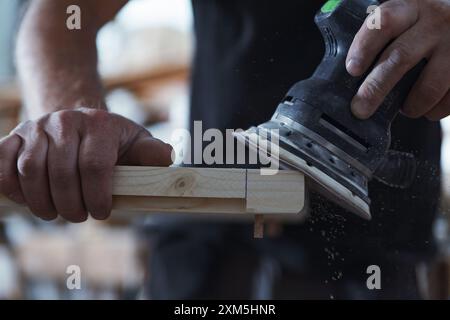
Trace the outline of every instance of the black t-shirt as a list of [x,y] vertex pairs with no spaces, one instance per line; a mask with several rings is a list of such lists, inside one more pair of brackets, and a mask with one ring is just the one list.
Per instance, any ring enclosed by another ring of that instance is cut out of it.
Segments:
[[[192,77],[191,121],[203,120],[203,129],[214,128],[245,128],[268,121],[280,100],[294,83],[310,76],[322,59],[324,47],[322,37],[314,23],[314,16],[324,1],[270,0],[192,0],[195,18],[196,52]],[[313,218],[325,227],[333,228],[335,213],[342,214],[346,218],[343,242],[351,244],[364,244],[384,250],[397,251],[401,248],[410,251],[426,250],[431,248],[431,225],[436,213],[440,187],[439,174],[441,133],[439,124],[430,122],[424,119],[412,120],[399,116],[393,126],[393,148],[414,153],[420,161],[415,185],[409,190],[394,190],[374,182],[369,186],[373,205],[373,221],[368,223],[343,212],[336,207],[312,200]],[[305,232],[311,224],[286,231],[296,236]]]
[[196,38],[196,53],[194,63],[192,95],[192,120],[202,120],[205,128],[239,128],[246,129],[251,126],[268,120],[285,93],[295,82],[310,76],[322,58],[324,45],[322,38],[313,21],[315,12],[320,8],[321,1],[289,1],[213,0],[193,0]]

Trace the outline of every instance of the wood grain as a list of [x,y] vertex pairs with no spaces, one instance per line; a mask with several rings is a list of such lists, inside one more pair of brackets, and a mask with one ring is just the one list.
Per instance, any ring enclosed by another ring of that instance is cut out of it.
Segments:
[[132,167],[118,167],[114,175],[114,195],[151,196],[180,197],[213,198],[245,198],[246,190],[246,170],[236,169],[191,168],[181,167],[164,168]]
[[[168,168],[150,167],[124,167],[116,167],[114,175],[113,200],[113,210],[129,211],[187,213],[254,214],[298,214],[303,210],[305,190],[304,176],[300,173],[295,171],[281,171],[277,174],[272,176],[261,176],[259,170],[172,167]],[[0,195],[0,207],[13,208],[19,206]]]

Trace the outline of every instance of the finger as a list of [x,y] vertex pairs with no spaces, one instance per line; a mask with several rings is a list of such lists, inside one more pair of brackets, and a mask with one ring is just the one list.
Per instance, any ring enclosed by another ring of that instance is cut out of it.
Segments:
[[414,25],[418,19],[417,9],[410,1],[398,0],[392,0],[382,4],[379,8],[381,23],[380,28],[369,29],[371,19],[374,19],[375,15],[369,16],[359,31],[356,35],[348,53],[346,63],[348,72],[354,76],[360,76],[366,72],[368,68],[372,65],[379,54],[389,43]]
[[[386,97],[407,72],[420,62],[423,58],[428,56],[430,51],[433,46],[433,40],[423,34],[416,26],[410,30],[401,36],[385,50],[374,68],[364,81],[357,93],[352,102],[352,111],[355,116],[361,119],[366,119],[373,115]],[[422,44],[416,47],[416,43]]]
[[450,91],[448,91],[444,98],[430,111],[425,115],[429,120],[434,121],[438,121],[445,118],[450,115]]
[[117,160],[118,148],[118,143],[113,143],[113,141],[107,137],[97,134],[91,134],[84,137],[80,145],[79,158],[79,167],[81,179],[82,191],[85,205],[87,210],[94,219],[101,220],[107,219],[110,215],[112,208],[112,201],[113,173],[115,164]]
[[22,193],[18,177],[17,164],[17,156],[22,143],[21,138],[14,134],[12,134],[0,140],[0,193],[1,193],[13,201],[20,204],[25,203],[25,199]]
[[413,87],[403,107],[402,112],[405,115],[412,118],[417,118],[426,114],[436,106],[444,97],[450,88],[450,82],[449,78],[450,70],[450,63],[448,60],[449,52],[442,51],[434,54],[428,63],[417,81]]
[[59,215],[71,222],[77,223],[86,221],[88,216],[85,208],[83,202],[79,172],[78,171],[78,162],[79,136],[77,131],[75,130],[73,114],[69,113],[54,114],[50,120],[47,130],[47,134],[49,139],[48,158],[48,171],[51,194],[56,209]]
[[23,142],[21,150],[19,153],[17,164],[20,184],[22,190],[27,204],[31,211],[37,216],[46,221],[57,219],[57,214],[52,202],[47,172],[47,157],[48,143],[46,133],[34,126],[29,126],[26,131],[20,134]]
[[169,145],[151,136],[147,131],[143,131],[128,149],[121,156],[118,163],[124,165],[149,166],[170,166],[172,163],[172,157],[171,157],[173,148]]

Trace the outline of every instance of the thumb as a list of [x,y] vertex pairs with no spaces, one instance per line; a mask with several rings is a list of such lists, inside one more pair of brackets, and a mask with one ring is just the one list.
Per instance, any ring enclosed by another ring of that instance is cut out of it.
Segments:
[[171,155],[173,149],[171,145],[165,143],[160,140],[150,136],[144,136],[137,139],[128,149],[123,156],[119,160],[119,165],[144,166],[169,166],[173,163]]

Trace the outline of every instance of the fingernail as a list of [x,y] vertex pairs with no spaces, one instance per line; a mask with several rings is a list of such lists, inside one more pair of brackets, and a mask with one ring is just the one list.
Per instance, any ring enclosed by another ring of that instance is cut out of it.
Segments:
[[360,75],[362,72],[362,65],[360,59],[354,58],[352,58],[347,62],[346,67],[348,72],[353,75],[356,76]]
[[152,137],[152,138],[154,141],[162,146],[167,149],[173,149],[172,145],[168,143],[164,142],[164,141],[157,138]]
[[96,220],[101,221],[107,220],[111,215],[111,211],[104,211],[102,212],[97,212],[96,214],[92,214],[91,212],[91,216]]
[[400,113],[404,116],[405,116],[409,118],[417,118],[417,112],[415,112],[415,110],[411,105],[407,105],[400,109]]
[[421,106],[424,106],[428,104],[424,101],[423,101],[421,96],[419,96],[415,95],[413,91],[400,110],[403,115],[409,118],[416,118],[422,114],[424,114],[419,110],[421,110]]
[[399,114],[404,115],[402,116],[407,116],[406,111],[405,113],[404,108],[402,108],[399,110]]
[[370,109],[370,107],[366,101],[358,97],[355,97],[352,102],[351,107],[352,112],[357,118],[361,119],[365,119],[369,118],[371,114]]
[[172,145],[167,143],[165,143],[166,148],[172,152],[173,148],[174,149]]

